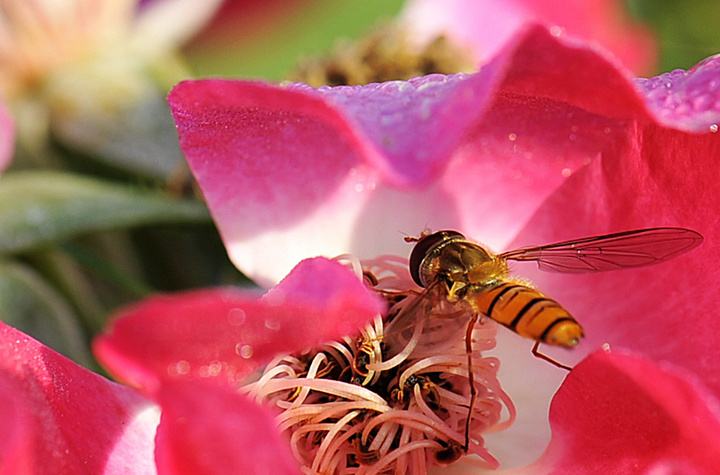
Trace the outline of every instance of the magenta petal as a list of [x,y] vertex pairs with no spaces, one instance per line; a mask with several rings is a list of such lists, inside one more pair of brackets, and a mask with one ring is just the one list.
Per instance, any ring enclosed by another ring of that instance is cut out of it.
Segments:
[[158,396],[163,411],[156,439],[156,458],[159,475],[267,474],[282,475],[299,474],[299,469],[290,452],[288,443],[279,434],[273,416],[269,410],[254,403],[232,389],[195,383],[173,383],[163,386]]
[[153,441],[157,420],[153,420],[154,407],[132,391],[88,371],[11,327],[0,323],[0,391],[3,434],[0,438],[0,474],[69,474],[82,473],[105,474],[154,474]]
[[23,392],[22,386],[11,377],[0,371],[0,419],[3,423],[3,430],[0,435],[0,475],[22,475],[34,473],[35,460],[40,458],[35,452],[36,443],[34,439],[37,428],[29,409],[22,400],[21,396]]
[[647,79],[639,79],[635,82],[645,96],[649,107],[659,122],[664,125],[682,130],[694,132],[717,132],[720,119],[720,56],[713,56],[701,62],[689,71],[677,70]]
[[[714,474],[720,469],[720,406],[704,387],[676,370],[660,366],[647,359],[619,352],[607,353],[600,351],[591,355],[571,372],[553,399],[550,411],[550,421],[553,433],[552,441],[545,454],[532,468],[542,473],[599,474],[652,473]],[[680,470],[662,471],[663,466]],[[660,471],[645,472],[652,469]]]
[[[685,226],[701,233],[706,240],[700,247],[669,262],[646,268],[582,276],[541,273],[532,274],[533,281],[544,291],[564,304],[585,326],[587,339],[578,350],[585,354],[605,342],[631,349],[657,360],[666,360],[694,372],[716,395],[720,395],[720,341],[717,316],[718,300],[717,286],[720,261],[716,243],[720,240],[720,222],[716,217],[720,204],[720,185],[714,172],[720,152],[720,136],[712,133],[694,134],[675,131],[639,120],[629,124],[623,134],[592,164],[575,174],[546,201],[514,241],[517,246],[538,244],[607,232],[654,226]],[[686,73],[674,73],[668,81],[669,101],[650,102],[658,115],[667,115],[693,129],[709,128],[708,123],[719,120],[717,109],[703,107],[677,112],[673,105],[700,92],[698,98],[713,94],[713,104],[720,103],[720,73],[717,69],[720,59],[712,58]],[[529,275],[533,266],[518,266],[518,272]],[[651,92],[658,89],[645,85]]]
[[162,381],[170,379],[199,378],[221,378],[234,383],[278,353],[293,352],[352,333],[384,309],[380,299],[371,294],[357,277],[337,262],[321,258],[304,260],[277,286],[260,299],[254,293],[233,289],[204,290],[151,298],[119,313],[107,333],[96,340],[94,348],[97,356],[111,371],[125,381],[151,392],[155,392]]
[[[688,131],[708,131],[720,118],[718,93],[709,77],[714,66],[712,62],[673,81],[671,99],[663,98],[654,86],[660,79],[635,84],[620,67],[587,45],[534,26],[516,37],[476,75],[433,76],[408,81],[314,90],[304,85],[274,86],[238,81],[211,80],[180,83],[169,96],[183,149],[205,195],[233,261],[249,275],[265,283],[277,281],[298,260],[309,255],[334,255],[348,252],[364,258],[386,253],[406,254],[410,248],[401,241],[402,233],[415,235],[426,227],[456,227],[496,248],[503,248],[544,200],[571,175],[604,154],[612,152],[632,121],[653,122]],[[679,116],[675,104],[683,101],[694,106]]]

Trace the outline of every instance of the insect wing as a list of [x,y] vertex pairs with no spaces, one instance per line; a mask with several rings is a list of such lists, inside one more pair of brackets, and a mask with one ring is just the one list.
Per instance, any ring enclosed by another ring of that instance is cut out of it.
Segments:
[[498,255],[506,260],[526,261],[537,261],[540,269],[546,271],[568,273],[577,273],[598,272],[650,265],[670,259],[699,245],[703,239],[701,235],[695,231],[683,228],[662,227],[628,231],[567,241],[542,246],[522,248]]

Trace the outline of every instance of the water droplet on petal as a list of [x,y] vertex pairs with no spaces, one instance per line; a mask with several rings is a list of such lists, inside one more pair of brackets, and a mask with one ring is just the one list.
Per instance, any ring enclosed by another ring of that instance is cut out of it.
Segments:
[[549,30],[551,35],[555,37],[560,37],[564,32],[564,28],[560,26],[556,25],[552,25]]
[[245,359],[250,359],[253,355],[254,351],[252,345],[238,343],[235,347],[235,352],[241,357]]
[[278,331],[281,327],[280,323],[277,319],[269,318],[265,320],[264,324],[267,329],[274,331]]
[[172,375],[185,375],[190,372],[191,366],[189,362],[185,360],[181,360],[172,365],[168,369],[168,373]]
[[218,361],[213,361],[208,365],[207,370],[208,376],[215,376],[219,375],[222,369],[222,363]]
[[517,139],[517,134],[513,133],[509,133],[508,136],[508,140],[512,141],[516,141]]
[[246,314],[244,310],[240,308],[232,308],[228,313],[227,319],[229,324],[235,326],[239,326],[244,324],[246,320]]
[[716,133],[718,132],[719,128],[718,124],[711,124],[709,128],[710,132],[712,133]]
[[561,175],[564,177],[568,177],[572,174],[572,170],[569,168],[563,168],[561,171]]

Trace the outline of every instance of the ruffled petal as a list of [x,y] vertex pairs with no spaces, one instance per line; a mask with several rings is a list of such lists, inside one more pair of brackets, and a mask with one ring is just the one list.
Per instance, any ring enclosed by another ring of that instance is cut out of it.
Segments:
[[470,50],[478,62],[482,63],[492,58],[505,43],[528,23],[539,22],[552,27],[553,32],[559,34],[564,31],[581,39],[596,43],[614,54],[627,67],[637,73],[647,73],[652,71],[656,57],[656,48],[649,30],[631,20],[626,12],[624,3],[616,0],[573,0],[560,3],[550,0],[452,0],[439,3],[432,0],[415,0],[408,2],[401,19],[417,37],[417,41],[425,41],[438,35],[448,36]]
[[[245,272],[263,282],[274,282],[297,260],[308,255],[350,252],[366,257],[389,252],[406,254],[400,233],[416,234],[426,226],[455,226],[474,233],[484,233],[491,245],[502,246],[553,189],[599,154],[615,136],[605,116],[646,116],[647,110],[629,78],[599,54],[574,41],[555,38],[543,28],[534,28],[521,35],[477,75],[431,76],[410,81],[315,90],[300,85],[280,87],[248,82],[215,80],[183,82],[174,89],[169,99],[179,132],[182,147],[201,186],[234,262]],[[594,136],[576,142],[568,139],[580,125],[595,131]],[[548,107],[552,120],[539,120]],[[263,251],[282,247],[283,254]]]
[[276,354],[296,351],[353,333],[385,307],[379,298],[369,292],[358,278],[339,263],[322,258],[304,260],[277,286],[261,298],[251,292],[234,289],[201,290],[169,296],[154,297],[119,313],[107,333],[96,340],[94,347],[96,355],[108,369],[123,380],[152,393],[156,391],[162,381],[189,378],[214,379],[236,383]]
[[[638,351],[656,360],[666,360],[692,371],[716,394],[720,394],[720,342],[716,314],[719,302],[716,287],[720,257],[714,243],[720,239],[720,223],[714,214],[720,207],[720,186],[711,170],[717,169],[716,157],[720,156],[720,136],[711,132],[710,124],[720,120],[718,109],[702,107],[678,111],[675,104],[692,102],[692,97],[712,97],[713,104],[720,104],[719,73],[720,58],[712,58],[686,73],[676,73],[666,78],[666,100],[651,101],[654,116],[708,132],[704,134],[693,134],[671,130],[656,124],[639,121],[626,125],[624,134],[593,163],[573,176],[545,202],[514,241],[515,246],[539,244],[614,231],[657,226],[683,226],[702,233],[706,240],[699,248],[665,263],[650,267],[589,275],[568,275],[535,272],[532,265],[517,266],[518,273],[528,276],[545,292],[565,305],[584,325],[587,338],[574,357],[580,357],[605,342]],[[657,88],[642,84],[653,95]]]
[[172,383],[164,385],[158,396],[163,411],[156,439],[156,457],[159,475],[230,474],[274,474],[283,475],[300,474],[299,469],[290,452],[288,443],[279,434],[273,416],[270,411],[254,403],[232,389],[193,382],[189,383]]
[[153,441],[159,416],[155,406],[129,390],[88,371],[13,328],[0,322],[0,395],[2,403],[3,436],[0,440],[0,474],[58,474],[81,473],[110,474],[154,474]]
[[720,467],[720,405],[701,384],[674,368],[660,365],[636,355],[615,351],[608,353],[600,351],[591,355],[570,373],[553,400],[550,411],[550,421],[553,433],[551,444],[538,462],[529,468],[528,473],[563,473],[586,474],[626,473],[660,473],[715,474]]

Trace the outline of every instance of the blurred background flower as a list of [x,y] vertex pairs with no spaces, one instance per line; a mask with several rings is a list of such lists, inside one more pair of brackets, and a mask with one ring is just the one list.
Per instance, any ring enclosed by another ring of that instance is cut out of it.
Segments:
[[51,135],[62,144],[115,168],[163,179],[182,165],[181,158],[173,148],[172,129],[166,126],[162,97],[167,86],[187,73],[180,69],[175,58],[177,48],[211,17],[220,1],[196,3],[183,0],[157,0],[140,4],[135,0],[99,1],[71,0],[55,1],[43,0],[30,2],[3,0],[0,12],[0,93],[10,108],[18,124],[19,159],[32,164],[51,165],[61,159],[47,144]]

